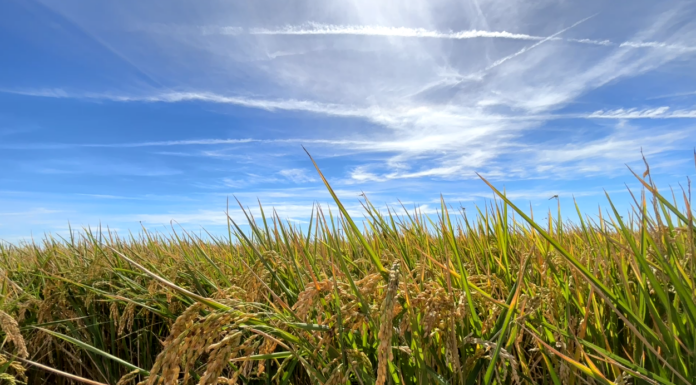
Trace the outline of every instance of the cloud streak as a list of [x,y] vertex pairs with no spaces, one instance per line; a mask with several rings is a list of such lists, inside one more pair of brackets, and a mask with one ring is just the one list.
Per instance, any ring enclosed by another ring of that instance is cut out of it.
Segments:
[[668,106],[656,107],[658,108],[640,109],[635,108],[627,109],[599,110],[587,115],[587,118],[592,119],[692,119],[696,118],[696,110],[690,110],[682,109],[672,110]]
[[368,25],[331,24],[308,22],[300,25],[287,25],[276,28],[245,28],[237,26],[176,26],[155,24],[139,28],[137,30],[166,34],[168,33],[199,34],[203,36],[217,35],[240,36],[248,35],[265,36],[347,36],[388,37],[424,39],[458,40],[481,39],[496,39],[524,41],[555,41],[607,47],[664,49],[685,52],[691,52],[696,51],[696,46],[689,46],[652,41],[633,41],[617,42],[606,39],[602,40],[583,38],[562,38],[555,35],[549,36],[541,36],[504,31],[494,31],[474,29],[457,31],[442,31],[429,29],[398,26]]
[[[695,51],[696,47],[670,44],[659,42],[637,42],[633,41],[621,42],[613,42],[607,39],[603,40],[580,38],[560,38],[556,34],[547,37],[504,31],[488,31],[475,29],[458,31],[440,31],[421,28],[398,27],[373,25],[347,25],[325,24],[312,22],[301,25],[287,25],[283,27],[274,29],[264,28],[251,28],[246,32],[251,35],[288,36],[360,36],[383,37],[420,38],[455,40],[480,39],[498,39],[530,41],[562,41],[583,44],[609,47],[650,48],[667,49],[688,52]],[[203,29],[209,34],[217,32],[224,35],[240,35],[244,29],[237,27],[211,27]],[[575,24],[579,24],[591,18],[591,16]]]
[[687,46],[674,44],[670,44],[661,42],[634,42],[630,41],[619,44],[619,47],[640,48],[651,48],[664,49],[678,51],[686,53],[692,52],[696,52],[696,47],[692,46]]
[[548,41],[556,38],[560,35],[587,21],[596,16],[594,15],[583,19],[575,23],[568,27],[561,30],[546,38],[542,39],[538,42],[528,47],[525,47],[511,55],[507,56],[496,61],[487,67],[482,71],[484,73],[503,64],[508,61],[513,59],[541,45]]
[[[673,109],[668,106],[664,106],[646,109],[632,108],[623,108],[611,110],[599,110],[587,113],[535,114],[513,115],[485,113],[479,110],[471,110],[466,113],[450,109],[436,111],[430,107],[403,108],[390,108],[374,106],[368,107],[360,107],[351,105],[331,104],[305,100],[287,99],[268,100],[224,95],[208,92],[167,92],[145,96],[89,93],[72,94],[60,89],[52,90],[0,90],[1,92],[41,97],[104,100],[119,102],[170,103],[201,102],[232,105],[271,111],[294,111],[314,113],[331,116],[365,118],[384,125],[395,125],[433,113],[443,119],[476,121],[544,121],[556,119],[685,119],[696,118],[696,110],[684,109]],[[296,139],[276,139],[270,140],[249,138],[229,139],[212,138],[204,139],[141,142],[133,143],[85,144],[81,146],[100,147],[134,147],[237,144],[254,143],[309,143],[342,145],[351,144],[359,145],[371,142],[364,140]],[[535,46],[531,46],[496,62],[495,67]],[[59,148],[61,144],[52,144]]]
[[45,89],[23,90],[0,89],[0,92],[29,96],[57,98],[69,98],[103,100],[118,102],[162,102],[166,103],[189,102],[203,102],[234,105],[244,107],[260,109],[271,111],[279,110],[294,111],[303,111],[345,117],[358,117],[366,115],[366,109],[336,104],[294,99],[283,99],[279,100],[259,99],[235,96],[228,96],[210,92],[166,92],[150,95],[126,95],[111,93],[70,93],[61,89]]
[[249,30],[249,34],[257,35],[337,35],[398,37],[417,38],[450,39],[457,40],[483,38],[495,38],[517,40],[543,40],[544,37],[500,31],[469,30],[454,32],[444,32],[419,28],[395,27],[368,25],[342,25],[324,24],[311,22],[304,25],[296,26],[289,25],[279,29],[253,28]]

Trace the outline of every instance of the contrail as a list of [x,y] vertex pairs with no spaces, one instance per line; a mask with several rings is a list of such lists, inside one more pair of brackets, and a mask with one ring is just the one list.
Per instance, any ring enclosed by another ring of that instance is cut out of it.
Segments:
[[399,37],[448,39],[462,40],[463,39],[486,38],[496,38],[520,40],[543,40],[545,37],[522,34],[518,34],[505,31],[491,31],[471,30],[455,32],[444,32],[417,28],[355,25],[337,25],[313,23],[309,23],[301,26],[288,26],[278,29],[269,29],[255,28],[249,30],[249,34],[256,35],[349,35]]
[[669,44],[665,43],[657,42],[632,42],[628,42],[620,43],[619,47],[640,48],[661,48],[680,51],[685,52],[691,52],[696,51],[696,47],[692,47],[686,46]]
[[[298,26],[287,26],[276,29],[252,28],[247,32],[252,35],[344,35],[422,38],[445,39],[458,40],[482,38],[494,38],[516,40],[540,41],[545,40],[563,40],[583,44],[607,46],[617,45],[608,40],[576,39],[568,39],[513,33],[505,31],[489,31],[477,30],[453,31],[445,32],[420,28],[394,27],[362,25],[339,25],[315,23],[311,22]],[[234,34],[238,35],[240,31],[236,30]]]
[[[633,42],[629,41],[620,43],[604,40],[569,38],[559,38],[559,34],[595,16],[593,15],[560,32],[548,37],[500,31],[467,30],[459,31],[440,31],[421,28],[396,27],[369,25],[348,25],[326,24],[311,22],[300,25],[289,25],[284,27],[272,29],[264,28],[249,28],[246,33],[252,35],[266,35],[327,36],[331,35],[389,37],[422,38],[460,40],[483,38],[534,41],[542,42],[551,41],[563,41],[581,44],[610,47],[645,48],[657,48],[690,52],[696,51],[696,47],[668,44],[660,42]],[[226,27],[230,32],[225,29],[217,29],[218,33],[225,34],[239,35],[243,34],[241,29],[237,27]]]
[[561,34],[596,16],[596,14],[579,21],[568,27],[528,47],[525,47],[518,51],[510,55],[498,60],[483,70],[484,73],[506,62],[511,59],[523,54],[528,51],[548,41],[556,38]]

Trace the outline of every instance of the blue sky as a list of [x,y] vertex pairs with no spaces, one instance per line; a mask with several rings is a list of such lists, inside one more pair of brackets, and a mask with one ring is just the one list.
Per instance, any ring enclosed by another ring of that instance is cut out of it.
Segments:
[[629,200],[624,185],[637,186],[626,165],[642,172],[641,148],[651,163],[652,175],[663,187],[685,185],[687,176],[694,176],[693,152],[696,141],[696,4],[692,1],[447,1],[144,1],[8,0],[0,3],[0,239],[14,242],[44,233],[65,234],[68,227],[107,225],[123,233],[143,227],[165,231],[172,219],[188,229],[223,230],[227,197],[237,196],[245,205],[275,207],[280,216],[302,224],[314,203],[330,200],[301,146],[311,152],[348,207],[358,213],[361,190],[379,207],[403,203],[432,214],[442,193],[450,204],[471,207],[493,196],[474,173],[482,173],[520,203],[543,212],[557,204],[548,198],[557,194],[569,215],[574,195],[582,209],[594,214],[608,190],[624,210]]

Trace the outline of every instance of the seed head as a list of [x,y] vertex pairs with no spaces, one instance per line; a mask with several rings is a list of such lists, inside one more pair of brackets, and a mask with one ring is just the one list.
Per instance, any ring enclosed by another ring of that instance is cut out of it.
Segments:
[[389,280],[385,297],[380,310],[380,327],[378,336],[379,340],[378,357],[378,364],[376,385],[384,385],[386,378],[388,364],[393,358],[391,343],[393,328],[392,322],[394,306],[396,301],[396,296],[399,284],[399,263],[397,260],[390,269]]
[[26,346],[25,341],[21,334],[16,320],[6,313],[0,310],[0,329],[7,335],[7,340],[13,343],[17,352],[17,355],[22,358],[28,358],[28,352]]

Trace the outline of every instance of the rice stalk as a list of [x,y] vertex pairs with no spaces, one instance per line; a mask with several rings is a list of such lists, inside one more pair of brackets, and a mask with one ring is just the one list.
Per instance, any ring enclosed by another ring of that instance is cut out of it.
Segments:
[[313,206],[309,228],[301,228],[259,208],[260,219],[247,210],[248,232],[230,218],[226,237],[194,235],[181,230],[166,234],[144,231],[124,238],[107,230],[87,228],[65,239],[48,237],[30,244],[0,244],[0,330],[2,379],[38,384],[70,384],[77,381],[105,384],[387,384],[587,384],[696,384],[696,241],[692,207],[688,193],[665,195],[650,179],[636,174],[644,190],[631,193],[633,203],[626,213],[607,195],[607,211],[585,215],[576,204],[577,224],[559,211],[540,224],[537,213],[523,210],[491,184],[497,200],[473,210],[449,207],[442,199],[439,212],[429,216],[418,210],[379,209],[366,198],[360,201],[365,219],[355,218],[323,178],[339,209],[335,214],[320,205]]

